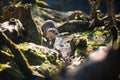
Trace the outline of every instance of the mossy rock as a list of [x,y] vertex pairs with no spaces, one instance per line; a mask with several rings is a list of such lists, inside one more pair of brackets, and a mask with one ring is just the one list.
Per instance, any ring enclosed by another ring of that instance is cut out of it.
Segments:
[[77,56],[77,57],[81,55],[88,55],[86,56],[90,55],[93,50],[99,48],[100,46],[104,46],[109,45],[111,41],[111,37],[110,36],[106,36],[103,34],[105,34],[109,35],[108,31],[106,34],[106,31],[100,31],[96,30],[94,31],[88,31],[76,33],[72,34],[71,36],[75,37],[74,38],[71,42],[71,50],[75,52],[75,56]]
[[57,51],[56,51],[52,49],[49,49],[49,48],[34,44],[35,43],[22,43],[18,45],[19,47],[23,52],[27,58],[30,64],[33,65],[39,65],[45,62],[45,63],[52,64],[56,65],[58,63],[55,61],[59,60],[59,56],[58,58],[59,54]]
[[[23,53],[28,61],[28,63],[32,66],[30,67],[34,69],[32,70],[37,70],[38,72],[46,77],[50,78],[56,74],[56,73],[60,71],[60,69],[62,66],[62,61],[60,60],[58,52],[52,49],[49,49],[49,48],[34,44],[35,43],[29,43],[25,42],[27,43],[22,43],[17,45],[18,47]],[[5,47],[3,47],[3,51],[10,55],[11,54],[13,54],[8,52],[11,52],[9,48]],[[19,68],[10,67],[11,70],[12,68],[11,74],[12,72],[15,73],[15,71],[20,72]],[[15,57],[16,56],[11,56],[9,57],[11,58],[6,61],[4,63],[8,61],[9,60],[10,60],[11,63],[15,63],[13,59],[11,59]],[[19,80],[23,80],[24,77],[22,77],[24,75],[22,73],[19,75],[23,75],[22,76],[20,77],[15,79],[16,80],[16,79]],[[15,77],[17,74],[18,76],[18,72],[16,75],[13,74],[12,76],[13,76],[11,79],[15,80],[12,78]],[[6,55],[4,58],[0,58],[4,60],[5,57],[6,59]],[[14,66],[19,66],[16,64],[14,64]],[[36,68],[38,66],[41,68]],[[2,70],[2,68],[0,68],[1,72]],[[2,74],[4,73],[0,73]]]
[[[35,43],[23,43],[18,45],[19,47],[23,52],[28,60],[28,63],[29,61],[30,65],[33,65],[35,69],[40,73],[45,76],[49,78],[50,78],[56,74],[58,72],[59,72],[62,65],[62,62],[59,57],[59,53],[56,51],[52,49],[49,49],[49,48],[34,44]],[[39,67],[35,68],[37,66]]]

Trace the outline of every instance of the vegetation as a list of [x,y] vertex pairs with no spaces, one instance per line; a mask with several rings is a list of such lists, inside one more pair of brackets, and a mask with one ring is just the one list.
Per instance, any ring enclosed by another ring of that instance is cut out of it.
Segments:
[[[102,13],[98,13],[99,8],[102,0],[88,0],[88,1],[90,8],[90,14],[86,14],[86,13],[80,10],[71,11],[57,10],[56,10],[58,6],[54,6],[50,4],[49,4],[43,0],[10,0],[11,4],[7,1],[6,5],[4,0],[0,1],[1,5],[0,8],[4,10],[0,11],[1,16],[0,17],[0,80],[60,80],[55,78],[60,74],[58,73],[62,73],[63,69],[69,70],[76,68],[76,66],[80,66],[82,62],[84,62],[94,51],[99,50],[100,47],[110,47],[114,48],[116,42],[120,44],[119,36],[120,24],[120,16],[115,14],[113,0],[106,0],[106,4],[107,14],[103,16]],[[41,29],[41,25],[47,20],[52,20],[54,21],[56,25],[55,26],[59,33],[56,39],[54,46],[54,48],[48,48],[48,46],[42,45],[44,41]],[[22,23],[21,24],[16,21],[11,21],[10,22],[11,18],[13,18],[20,21]],[[23,31],[19,28],[23,26]],[[19,31],[22,36],[19,36]],[[63,9],[65,8],[60,7]],[[118,50],[117,53],[119,53]],[[11,22],[12,24],[9,23]]]

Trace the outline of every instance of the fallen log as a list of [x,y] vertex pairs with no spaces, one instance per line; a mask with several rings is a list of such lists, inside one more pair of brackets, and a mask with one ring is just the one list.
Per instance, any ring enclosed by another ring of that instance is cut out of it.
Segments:
[[57,28],[59,32],[70,32],[70,33],[82,31],[88,30],[89,23],[85,21],[81,20],[71,20],[69,21],[68,21],[64,23],[60,26]]

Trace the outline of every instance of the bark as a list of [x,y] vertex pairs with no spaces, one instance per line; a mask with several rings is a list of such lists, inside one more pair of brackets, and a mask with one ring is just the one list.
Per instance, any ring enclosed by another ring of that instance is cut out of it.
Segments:
[[9,2],[8,0],[0,0],[0,16],[2,13],[2,8],[10,3]]
[[11,18],[15,18],[20,20],[24,27],[26,31],[27,37],[26,39],[31,41],[32,42],[39,44],[41,44],[42,38],[41,33],[37,25],[35,24],[31,14],[31,5],[29,4],[25,4],[17,7],[13,5],[7,6],[3,8],[2,15],[2,20],[3,22],[9,20]]
[[115,18],[114,7],[114,2],[113,4],[114,0],[106,0],[107,11],[109,23],[108,26],[109,24],[108,28],[109,27],[111,34],[113,37],[113,42],[117,40],[118,36],[118,30],[115,22]]
[[102,0],[95,0],[97,1],[92,0],[88,0],[90,8],[90,17],[91,19],[95,18],[96,14],[96,12],[98,9],[100,5],[101,1]]

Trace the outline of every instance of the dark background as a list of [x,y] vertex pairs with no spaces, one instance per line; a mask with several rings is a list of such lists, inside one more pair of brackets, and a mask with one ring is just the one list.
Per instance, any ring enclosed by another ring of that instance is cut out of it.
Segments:
[[[53,6],[54,8],[55,9],[63,11],[68,11],[77,10],[81,10],[88,14],[89,14],[89,7],[88,0],[43,0],[45,1],[49,4]],[[114,0],[115,12],[116,13],[120,13],[120,0]],[[105,0],[102,0],[102,2],[100,6],[101,11],[105,13],[106,11],[106,7]]]
[[[90,10],[89,12],[89,7],[88,0],[42,0],[44,1],[50,5],[51,5],[53,9],[61,11],[68,11],[79,10],[83,11],[88,14],[89,14]],[[120,0],[114,0],[115,12],[116,14],[120,13]],[[14,1],[12,0],[0,0],[0,15],[1,13],[2,7],[9,4],[10,1]],[[102,2],[100,6],[100,10],[104,13],[106,13],[106,9],[105,0],[102,0]],[[36,1],[34,0],[22,0],[24,4],[25,3],[33,3]],[[21,0],[17,0],[15,1],[19,1]]]

